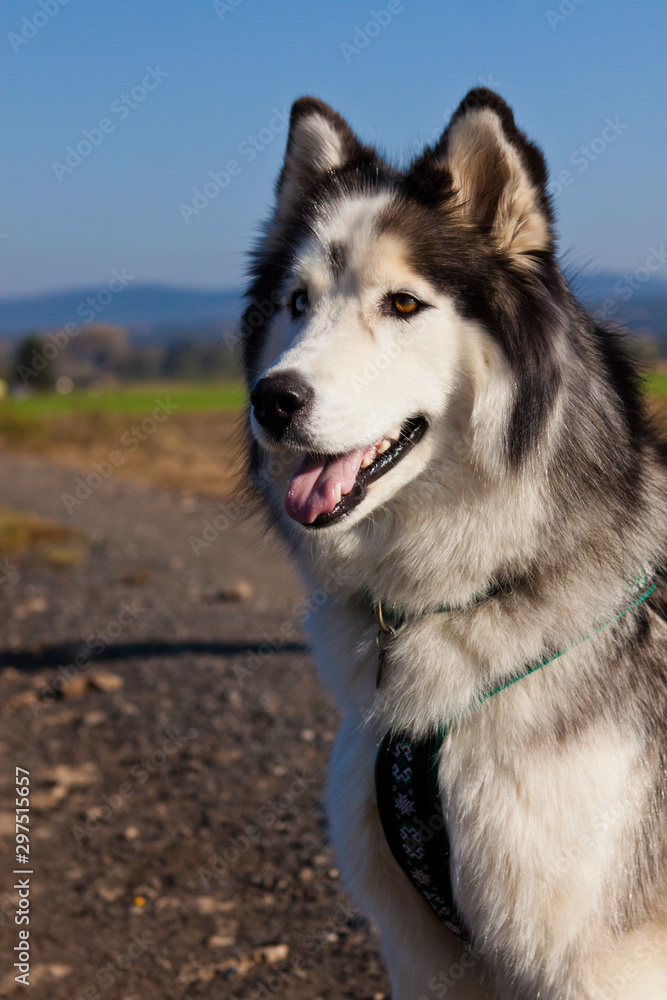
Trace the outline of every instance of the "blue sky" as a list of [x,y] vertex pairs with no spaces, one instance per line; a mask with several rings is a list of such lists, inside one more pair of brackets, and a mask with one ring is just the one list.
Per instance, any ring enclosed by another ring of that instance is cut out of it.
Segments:
[[[429,0],[340,0],[227,0],[165,3],[154,0],[5,0],[2,9],[6,105],[4,127],[6,209],[0,223],[4,296],[106,284],[113,269],[125,268],[136,280],[215,288],[237,287],[242,283],[247,249],[268,209],[286,138],[284,116],[295,96],[315,93],[341,112],[360,136],[400,160],[437,134],[468,87],[484,83],[497,89],[513,107],[518,122],[545,150],[553,178],[562,249],[573,263],[596,269],[634,270],[667,235],[667,140],[665,135],[667,10],[662,0],[509,0]],[[215,194],[196,215],[182,209],[206,183]],[[83,141],[81,162],[65,152]],[[236,163],[229,178],[219,172]]]

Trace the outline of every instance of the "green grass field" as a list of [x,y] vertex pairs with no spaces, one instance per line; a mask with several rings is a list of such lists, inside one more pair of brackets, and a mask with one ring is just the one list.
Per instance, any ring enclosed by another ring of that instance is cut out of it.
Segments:
[[194,382],[144,383],[131,384],[108,390],[94,396],[83,390],[64,395],[54,392],[37,393],[24,400],[6,399],[0,402],[0,410],[9,416],[37,418],[55,414],[105,412],[138,415],[150,413],[160,399],[167,400],[179,412],[227,411],[239,409],[245,401],[245,389],[239,382],[229,380],[212,382]]
[[[245,401],[245,393],[240,381],[228,379],[208,382],[129,383],[93,396],[83,390],[64,395],[55,392],[37,393],[25,400],[0,399],[0,449],[16,453],[36,455],[49,461],[90,472],[93,462],[107,461],[111,452],[121,448],[124,459],[118,475],[164,488],[217,497],[231,495],[239,477],[239,412]],[[650,374],[646,381],[646,390],[652,401],[651,409],[664,420],[667,437],[667,371]],[[125,447],[126,434],[134,434],[136,425],[162,403],[173,407],[168,420],[152,424],[152,429],[136,450]]]
[[651,397],[658,399],[663,399],[667,398],[667,373],[651,373],[646,379],[647,392]]
[[[86,391],[80,390],[64,395],[53,392],[37,393],[24,400],[11,398],[0,401],[0,414],[8,418],[40,419],[52,415],[75,413],[113,413],[131,415],[141,415],[150,413],[160,399],[169,401],[178,413],[211,412],[227,412],[237,410],[244,405],[246,398],[244,386],[238,381],[227,380],[211,382],[133,383],[107,390],[98,395],[91,395]],[[645,379],[647,394],[655,399],[667,399],[667,373],[652,373]]]

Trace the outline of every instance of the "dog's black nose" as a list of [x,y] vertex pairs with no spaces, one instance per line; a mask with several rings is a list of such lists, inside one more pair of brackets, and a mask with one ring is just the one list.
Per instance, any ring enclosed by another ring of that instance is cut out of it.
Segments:
[[294,415],[303,410],[307,405],[313,394],[312,389],[294,372],[286,371],[261,378],[250,394],[250,400],[257,421],[266,429],[278,435],[287,429]]

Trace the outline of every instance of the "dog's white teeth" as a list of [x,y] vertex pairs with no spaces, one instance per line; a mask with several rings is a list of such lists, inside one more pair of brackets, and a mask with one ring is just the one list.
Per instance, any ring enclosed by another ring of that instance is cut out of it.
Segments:
[[386,438],[377,446],[377,453],[382,454],[388,450],[392,446],[392,441]]
[[375,455],[371,456],[367,456],[362,460],[361,465],[362,469],[368,468],[374,462]]
[[335,490],[335,503],[337,504],[341,502],[342,496],[342,488],[341,484],[337,484]]
[[393,441],[398,441],[401,434],[401,429],[398,425],[391,433],[389,436]]

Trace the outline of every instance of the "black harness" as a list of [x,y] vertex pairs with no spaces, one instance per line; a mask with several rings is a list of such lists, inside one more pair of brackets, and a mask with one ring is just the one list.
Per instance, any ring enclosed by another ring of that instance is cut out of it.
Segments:
[[470,935],[455,905],[450,874],[450,843],[441,804],[437,778],[438,756],[445,733],[440,733],[415,740],[401,734],[387,734],[381,745],[376,759],[375,780],[378,808],[385,836],[394,858],[443,924],[466,943],[470,943]]

